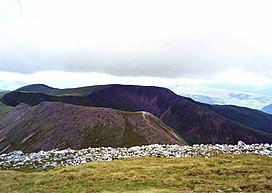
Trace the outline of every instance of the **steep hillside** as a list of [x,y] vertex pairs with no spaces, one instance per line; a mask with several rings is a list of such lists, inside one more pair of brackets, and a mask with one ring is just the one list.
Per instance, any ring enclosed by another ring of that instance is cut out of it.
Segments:
[[76,149],[85,148],[90,146],[94,147],[105,146],[128,146],[157,143],[170,144],[182,144],[186,143],[167,126],[151,114],[143,112],[125,112],[106,108],[86,107],[60,103],[45,102],[33,107],[23,104],[10,109],[5,115],[0,123],[0,152],[5,152],[18,149],[28,152],[42,150],[49,150],[57,147],[62,149],[70,147]]
[[262,109],[263,112],[270,114],[272,114],[272,104],[271,104],[267,106],[266,106],[263,108]]
[[188,143],[236,143],[239,139],[250,143],[261,141],[271,142],[272,138],[272,135],[252,128],[243,124],[236,122],[214,112],[205,106],[190,99],[179,96],[167,89],[154,87],[130,86],[114,85],[110,87],[91,93],[88,97],[92,102],[96,106],[110,107],[116,109],[132,111],[144,110],[149,112],[160,118],[165,123],[171,127],[177,129],[177,131]]
[[[85,106],[106,107],[120,110],[136,112],[137,111],[147,111],[159,118],[166,124],[177,131],[188,143],[237,143],[240,139],[247,143],[264,142],[272,142],[272,134],[266,133],[271,131],[269,127],[272,118],[263,113],[256,112],[250,109],[245,109],[237,113],[228,106],[223,106],[226,110],[231,112],[232,117],[215,107],[196,102],[188,98],[178,96],[168,89],[156,87],[133,86],[121,85],[105,85],[107,86],[85,87],[84,93],[81,93],[81,88],[67,90],[76,90],[80,93],[77,96],[70,96],[66,89],[58,91],[64,95],[48,95],[47,91],[43,93],[27,93],[30,92],[19,88],[20,92],[12,92],[4,96],[2,100],[5,104],[14,106],[22,102],[34,105],[44,101],[57,101],[66,103],[79,104]],[[253,122],[247,119],[248,116],[255,121]],[[28,88],[33,88],[33,86],[28,86]],[[86,94],[88,89],[89,95]]]
[[272,115],[256,110],[243,107],[234,106],[230,105],[209,105],[205,106],[207,107],[218,114],[219,114],[232,120],[248,126],[256,129],[270,133],[272,133]]
[[12,107],[7,106],[0,102],[0,121],[6,116],[7,116],[11,108]]
[[22,103],[28,104],[32,106],[35,106],[43,102],[63,102],[63,103],[79,105],[86,106],[92,106],[92,104],[90,100],[86,97],[82,96],[66,95],[61,96],[55,95],[50,95],[42,93],[36,92],[29,92],[21,91],[23,92],[16,91],[8,93],[1,98],[0,99],[5,104],[9,106],[13,106],[14,107]]

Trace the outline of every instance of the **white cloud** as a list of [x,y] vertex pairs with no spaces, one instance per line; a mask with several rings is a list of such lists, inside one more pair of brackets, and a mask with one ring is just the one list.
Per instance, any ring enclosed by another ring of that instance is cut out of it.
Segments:
[[[210,79],[210,80],[199,78],[190,79],[186,78],[170,78],[154,77],[140,76],[136,77],[128,76],[116,76],[103,73],[92,72],[88,73],[62,72],[64,71],[49,71],[37,72],[30,74],[25,74],[6,72],[0,71],[0,80],[7,82],[22,82],[26,84],[35,84],[39,83],[46,84],[53,87],[62,88],[68,88],[75,87],[96,85],[111,84],[126,84],[137,85],[154,86],[169,87],[175,85],[179,85],[183,84],[188,85],[202,85],[216,83],[227,83],[235,85],[257,85],[272,84],[272,81],[269,79],[261,78],[256,75],[252,73],[245,73],[240,70],[235,68],[227,71],[218,75],[215,79]],[[4,89],[8,89],[12,90],[17,88],[12,83],[12,87],[8,88],[6,85]],[[0,81],[0,89],[3,88]],[[22,85],[20,84],[18,87]]]
[[[17,1],[3,0],[0,4],[0,70],[8,72],[29,73],[31,77],[41,71],[55,71],[78,72],[88,74],[92,72],[115,75],[113,76],[102,76],[115,80],[115,76],[124,76],[122,80],[128,77],[164,77],[168,80],[185,78],[190,79],[200,79],[228,81],[229,74],[233,74],[232,69],[241,69],[235,78],[235,82],[249,82],[251,74],[259,83],[268,81],[272,79],[272,52],[271,47],[272,43],[270,21],[272,17],[271,6],[271,1],[228,0],[224,1],[212,0],[201,1],[193,0],[189,1],[177,0],[151,0],[147,1],[113,0],[20,0],[21,10]],[[49,81],[46,77],[43,81]]]
[[[175,79],[155,77],[137,77],[125,76],[121,77],[100,73],[92,72],[94,73],[76,73],[72,72],[50,71],[38,72],[31,74],[25,74],[6,72],[0,71],[0,80],[14,82],[23,82],[27,84],[35,84],[39,83],[46,84],[53,87],[62,88],[67,88],[83,86],[99,85],[108,84],[127,84],[136,85],[157,86],[168,87],[169,85],[176,84],[201,84],[208,83],[210,82],[200,79]],[[11,87],[13,88],[5,88],[11,90],[17,88]],[[0,81],[0,90],[2,85]]]
[[217,80],[218,82],[231,84],[240,85],[247,84],[258,85],[260,86],[266,84],[271,84],[272,82],[272,80],[268,78],[258,76],[258,74],[251,72],[247,72],[243,71],[239,68],[231,68],[226,71],[218,74],[217,76]]

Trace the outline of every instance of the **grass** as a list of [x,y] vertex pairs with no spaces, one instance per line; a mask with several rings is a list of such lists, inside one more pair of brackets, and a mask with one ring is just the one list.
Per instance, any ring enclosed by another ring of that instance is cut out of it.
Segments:
[[5,105],[0,101],[0,121],[1,119],[1,118],[8,114],[9,112],[10,107],[9,107]]
[[124,129],[116,127],[106,127],[102,125],[98,125],[87,129],[83,136],[82,140],[80,141],[81,147],[87,148],[88,147],[100,147],[104,146],[117,147],[126,147],[135,146],[139,144],[147,145],[148,143],[146,139],[144,137],[137,133],[136,129],[126,120],[126,124]]
[[248,155],[247,154],[234,156],[230,155],[219,155],[206,159],[202,157],[182,158],[171,159],[150,157],[135,159],[118,160],[110,162],[94,162],[75,167],[52,169],[48,171],[7,171],[0,171],[0,192],[152,192],[159,192],[163,193],[172,192],[215,192],[219,189],[225,192],[272,192],[272,158],[264,156]]

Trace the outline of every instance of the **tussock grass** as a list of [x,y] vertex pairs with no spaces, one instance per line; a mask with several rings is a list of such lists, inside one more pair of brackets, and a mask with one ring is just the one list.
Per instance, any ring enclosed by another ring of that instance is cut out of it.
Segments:
[[225,192],[272,192],[272,158],[266,156],[248,155],[242,155],[219,155],[206,159],[204,157],[178,158],[173,159],[149,157],[145,158],[118,160],[110,162],[94,162],[75,167],[59,168],[46,171],[33,171],[29,170],[23,171],[0,171],[0,192],[140,192],[159,192],[163,193],[172,192],[215,192],[219,189]]

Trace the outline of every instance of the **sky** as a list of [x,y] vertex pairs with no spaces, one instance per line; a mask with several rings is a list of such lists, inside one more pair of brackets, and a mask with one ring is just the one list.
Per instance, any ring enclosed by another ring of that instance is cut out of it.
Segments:
[[[193,0],[187,1],[177,0],[58,0],[0,0],[0,90],[4,82],[21,82],[29,84],[41,83],[60,88],[114,83],[162,86],[184,84],[211,84],[218,83],[238,85],[268,85],[272,83],[272,31],[271,22],[272,14],[271,10],[272,2],[268,0]],[[10,84],[9,89],[14,89],[14,84]]]

